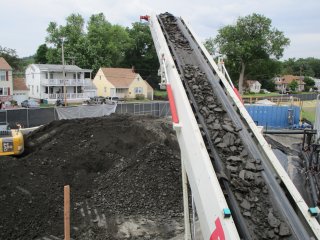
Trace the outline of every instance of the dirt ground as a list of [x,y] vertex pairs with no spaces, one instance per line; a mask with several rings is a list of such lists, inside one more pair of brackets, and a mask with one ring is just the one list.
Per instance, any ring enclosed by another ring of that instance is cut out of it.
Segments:
[[149,117],[138,117],[122,115],[113,115],[108,117],[77,120],[66,120],[53,122],[37,130],[26,137],[27,150],[24,157],[2,157],[0,163],[0,239],[63,239],[63,185],[71,185],[71,238],[76,239],[168,239],[176,237],[183,233],[183,212],[179,150],[172,127],[166,120]]

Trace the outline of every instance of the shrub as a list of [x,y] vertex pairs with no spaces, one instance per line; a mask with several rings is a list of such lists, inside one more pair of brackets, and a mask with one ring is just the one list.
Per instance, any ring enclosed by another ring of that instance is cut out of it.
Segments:
[[18,106],[18,105],[16,100],[11,100],[10,102],[11,106]]
[[136,95],[135,99],[138,100],[144,100],[145,99],[145,95],[143,94],[136,94]]

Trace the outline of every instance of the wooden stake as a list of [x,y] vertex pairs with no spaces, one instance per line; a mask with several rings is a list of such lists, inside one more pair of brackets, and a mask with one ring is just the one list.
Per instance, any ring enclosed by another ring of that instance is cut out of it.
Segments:
[[64,237],[65,235],[64,240],[70,240],[70,187],[71,186],[67,185],[65,186],[64,187]]

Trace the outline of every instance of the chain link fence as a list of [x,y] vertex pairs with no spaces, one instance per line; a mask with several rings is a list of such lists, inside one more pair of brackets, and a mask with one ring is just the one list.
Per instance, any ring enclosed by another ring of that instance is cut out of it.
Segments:
[[[24,128],[33,127],[49,123],[54,120],[58,120],[58,116],[55,108],[40,108],[34,109],[30,108],[26,109],[19,108],[21,109],[16,109],[0,110],[0,122],[9,124],[10,128],[16,128],[18,123]],[[127,113],[137,115],[152,115],[158,117],[165,117],[171,115],[170,110],[169,103],[160,101],[158,102],[134,103],[118,103],[116,110],[116,113],[123,114]]]

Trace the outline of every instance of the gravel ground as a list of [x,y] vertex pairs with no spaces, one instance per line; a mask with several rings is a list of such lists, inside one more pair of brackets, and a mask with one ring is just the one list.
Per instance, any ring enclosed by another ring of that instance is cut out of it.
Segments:
[[166,120],[149,117],[138,117],[122,115],[113,115],[109,117],[77,120],[66,120],[53,122],[28,135],[26,139],[27,149],[25,156],[17,158],[13,157],[3,157],[0,162],[0,239],[63,239],[63,186],[69,184],[71,188],[71,231],[73,239],[168,239],[176,237],[183,232],[183,212],[179,152],[172,126]]

